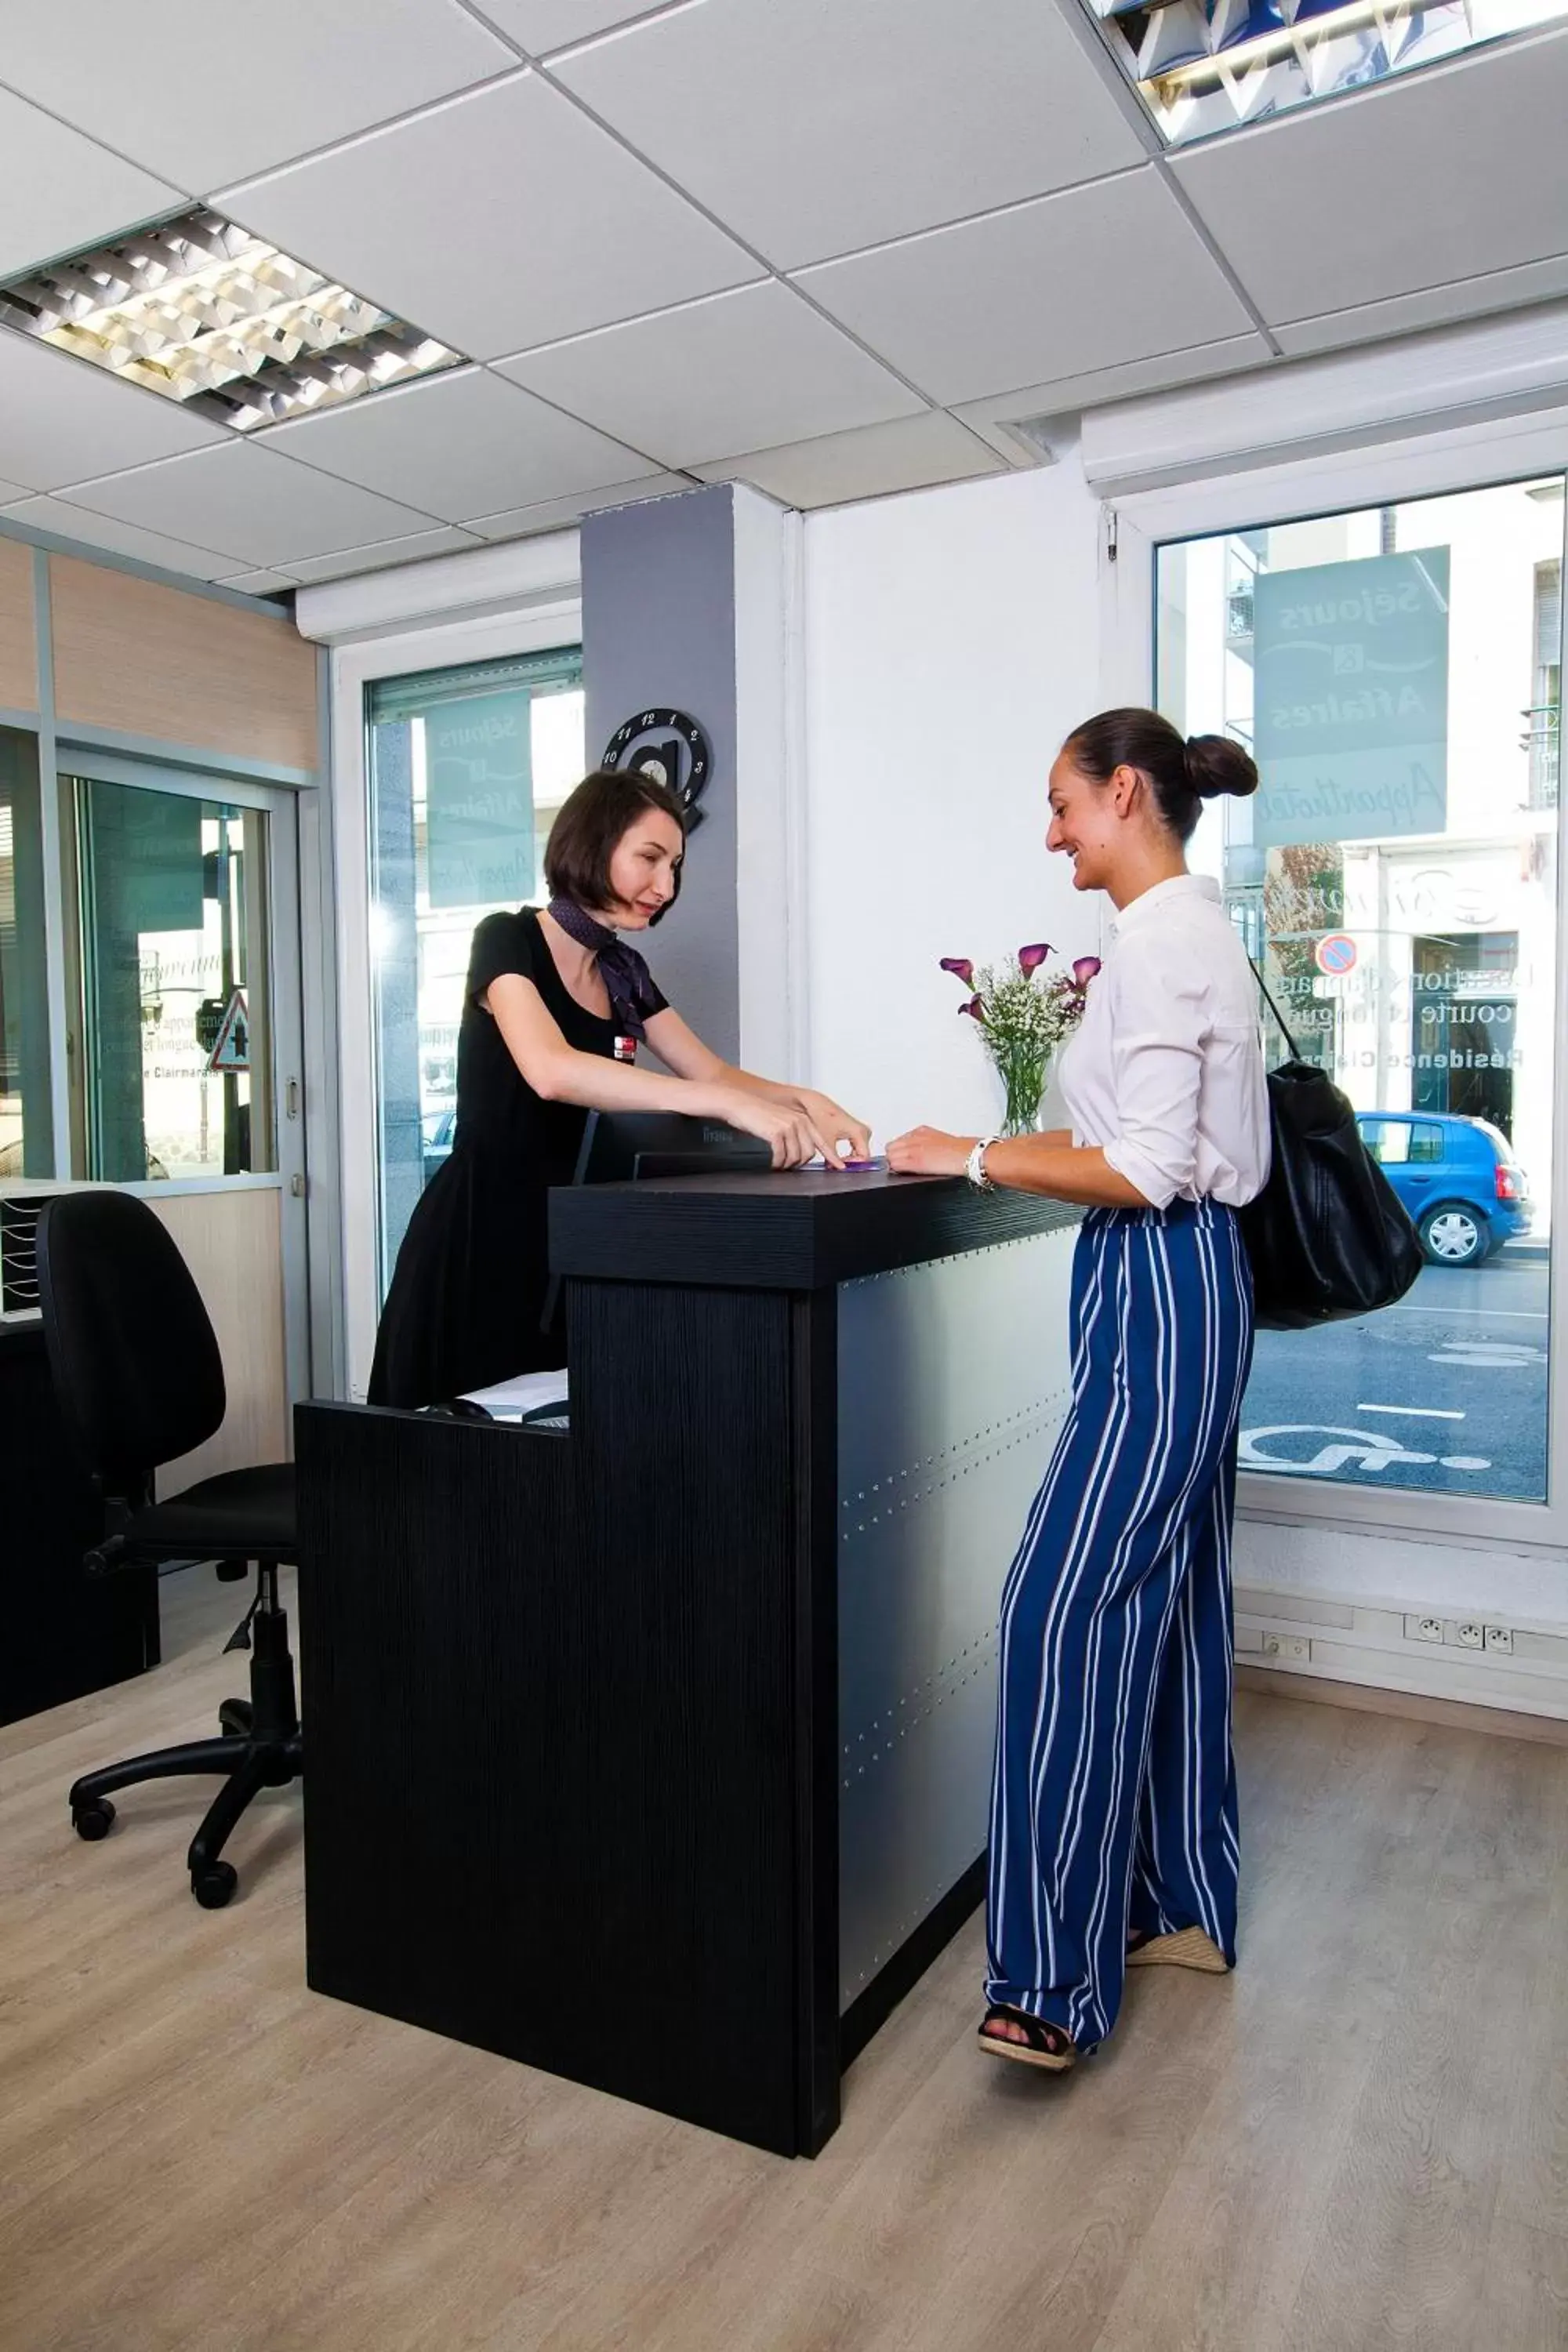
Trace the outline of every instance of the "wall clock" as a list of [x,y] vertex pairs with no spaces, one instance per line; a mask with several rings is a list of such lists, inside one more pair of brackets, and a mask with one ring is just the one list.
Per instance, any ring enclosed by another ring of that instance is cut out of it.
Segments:
[[603,766],[614,770],[636,770],[671,790],[685,808],[689,832],[703,820],[699,804],[711,775],[712,751],[702,727],[687,713],[670,707],[648,707],[631,717],[612,736],[604,754]]

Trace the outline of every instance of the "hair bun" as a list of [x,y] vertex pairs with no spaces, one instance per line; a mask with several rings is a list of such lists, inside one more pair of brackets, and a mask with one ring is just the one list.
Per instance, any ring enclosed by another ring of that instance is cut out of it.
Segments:
[[1248,797],[1258,790],[1259,779],[1257,764],[1242,746],[1228,738],[1210,733],[1187,738],[1184,750],[1186,773],[1191,789],[1203,799],[1226,795]]

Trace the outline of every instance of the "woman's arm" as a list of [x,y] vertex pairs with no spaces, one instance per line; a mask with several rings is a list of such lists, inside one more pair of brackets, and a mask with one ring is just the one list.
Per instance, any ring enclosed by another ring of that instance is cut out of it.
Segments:
[[[531,981],[516,972],[493,979],[478,1002],[494,1019],[510,1055],[529,1085],[542,1097],[601,1110],[670,1111],[719,1119],[771,1144],[775,1167],[799,1166],[827,1148],[804,1111],[758,1097],[717,1076],[689,1080],[679,1075],[666,1076],[600,1055],[581,1053],[569,1045]],[[711,1056],[719,1074],[726,1066]]]
[[[1152,1205],[1150,1199],[1108,1161],[1101,1147],[1073,1147],[1068,1130],[1001,1140],[988,1147],[984,1170],[994,1183],[1085,1206],[1145,1209]],[[897,1172],[930,1175],[963,1175],[976,1138],[954,1136],[924,1127],[900,1138],[889,1147],[889,1166]]]
[[700,1039],[675,1010],[668,1007],[650,1017],[646,1026],[648,1041],[667,1066],[684,1081],[741,1088],[777,1106],[805,1114],[817,1133],[830,1137],[835,1144],[848,1143],[853,1157],[868,1156],[871,1130],[824,1094],[815,1090],[775,1082],[728,1064]]

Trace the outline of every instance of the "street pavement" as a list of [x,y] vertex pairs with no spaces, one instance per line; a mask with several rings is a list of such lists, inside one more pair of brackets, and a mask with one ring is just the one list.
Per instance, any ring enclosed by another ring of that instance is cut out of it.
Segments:
[[1479,1269],[1426,1267],[1403,1302],[1366,1318],[1302,1333],[1260,1332],[1243,1409],[1240,1461],[1243,1468],[1303,1476],[1541,1501],[1545,1494],[1548,1388],[1548,1259],[1507,1249]]

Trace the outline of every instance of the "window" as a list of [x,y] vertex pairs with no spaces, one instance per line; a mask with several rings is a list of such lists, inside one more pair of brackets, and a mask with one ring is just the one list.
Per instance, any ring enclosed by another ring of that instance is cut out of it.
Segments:
[[484,916],[500,908],[544,902],[543,852],[556,813],[584,772],[581,649],[574,648],[376,682],[367,689],[369,813],[379,1193],[379,1296],[384,1296],[399,1244],[419,1193],[451,1150],[458,1028],[472,933]]
[[68,785],[73,815],[75,994],[79,1003],[81,1050],[72,1064],[73,1170],[89,1179],[116,1181],[239,1175],[276,1168],[271,1077],[271,998],[265,879],[268,818],[261,812],[140,785],[77,778]]
[[1242,1466],[1297,1477],[1542,1502],[1546,1496],[1558,876],[1556,759],[1560,695],[1563,482],[1556,478],[1168,544],[1157,555],[1159,706],[1186,732],[1226,732],[1253,750],[1262,778],[1257,797],[1206,808],[1193,845],[1193,864],[1216,877],[1303,1054],[1328,1070],[1355,1105],[1366,1139],[1421,1234],[1428,1263],[1405,1301],[1377,1315],[1321,1332],[1260,1334],[1243,1416]]
[[36,740],[32,736],[0,729],[0,1176],[49,1177],[55,1175],[44,928],[44,875]]
[[1372,1157],[1384,1166],[1402,1164],[1411,1158],[1412,1129],[1409,1123],[1402,1120],[1371,1120],[1363,1118],[1359,1123],[1363,1138]]

